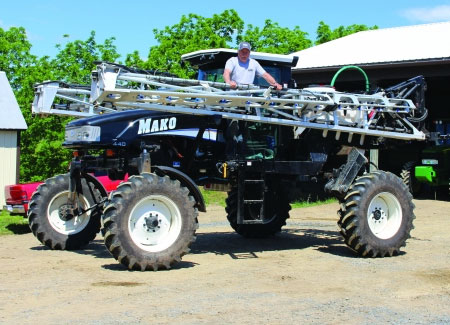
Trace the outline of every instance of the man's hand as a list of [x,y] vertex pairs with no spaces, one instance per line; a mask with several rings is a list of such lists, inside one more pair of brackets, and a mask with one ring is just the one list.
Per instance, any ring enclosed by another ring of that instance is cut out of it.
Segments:
[[237,87],[237,83],[230,78],[231,72],[229,69],[224,69],[224,70],[223,76],[225,83],[229,84],[232,89],[238,88]]
[[271,86],[273,87],[277,90],[282,90],[282,86],[278,83],[276,83]]
[[276,81],[268,72],[265,72],[262,76],[269,84],[272,87],[277,90],[282,90],[282,86],[278,83]]

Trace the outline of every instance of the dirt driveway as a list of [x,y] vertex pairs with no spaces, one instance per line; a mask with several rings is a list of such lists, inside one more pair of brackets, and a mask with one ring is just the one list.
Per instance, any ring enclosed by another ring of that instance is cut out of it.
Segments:
[[113,259],[103,246],[102,239],[98,238],[84,250],[72,252],[47,250],[30,234],[0,237],[0,324],[134,324],[138,323],[159,324],[173,323],[194,324],[238,323],[247,324],[338,324],[435,324],[450,323],[450,202],[417,199],[415,228],[403,254],[391,258],[365,259],[355,257],[342,241],[336,226],[338,204],[332,204],[293,210],[287,226],[281,234],[266,240],[247,240],[234,233],[226,221],[224,209],[220,207],[210,207],[208,213],[200,215],[200,228],[191,252],[178,267],[169,271],[149,272],[132,272],[125,269]]

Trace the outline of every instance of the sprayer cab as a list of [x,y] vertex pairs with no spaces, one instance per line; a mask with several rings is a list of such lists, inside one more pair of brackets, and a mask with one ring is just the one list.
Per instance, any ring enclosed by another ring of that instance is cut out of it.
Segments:
[[[220,48],[218,49],[212,49],[196,51],[182,55],[181,58],[183,62],[188,62],[190,65],[198,70],[198,80],[218,82],[224,82],[223,75],[225,64],[228,59],[237,55],[236,50]],[[265,70],[275,78],[275,80],[285,88],[296,88],[295,81],[292,79],[291,68],[297,64],[298,60],[297,56],[267,53],[252,51],[249,57],[258,61]],[[269,88],[269,84],[261,77],[255,77],[254,85]]]

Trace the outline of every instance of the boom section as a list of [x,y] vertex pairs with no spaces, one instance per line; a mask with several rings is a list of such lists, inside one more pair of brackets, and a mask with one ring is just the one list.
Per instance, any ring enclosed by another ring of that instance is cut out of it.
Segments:
[[417,129],[408,119],[414,116],[416,108],[411,99],[401,98],[388,98],[385,93],[367,94],[343,93],[327,87],[296,89],[277,91],[271,88],[262,88],[252,85],[238,85],[237,89],[232,89],[225,83],[186,79],[157,75],[116,64],[100,62],[92,74],[90,86],[69,85],[65,83],[56,81],[46,82],[36,85],[32,110],[34,114],[53,114],[84,117],[132,109],[142,109],[194,115],[214,115],[222,118],[289,126],[296,128],[296,135],[309,128],[323,130],[325,136],[328,131],[335,131],[337,140],[344,132],[348,137],[350,143],[354,134],[361,135],[361,145],[366,135],[387,138],[410,140],[425,140],[425,134]]

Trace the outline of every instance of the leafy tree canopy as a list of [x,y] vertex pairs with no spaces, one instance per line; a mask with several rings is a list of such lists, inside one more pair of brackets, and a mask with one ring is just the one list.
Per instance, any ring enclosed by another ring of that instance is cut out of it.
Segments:
[[340,26],[333,30],[326,24],[321,20],[317,29],[317,39],[316,37],[315,45],[323,44],[329,41],[337,39],[354,33],[362,31],[378,29],[378,26],[376,25],[369,27],[365,25],[358,24],[354,24],[347,26]]
[[21,181],[35,181],[42,180],[55,175],[66,172],[71,155],[69,150],[63,149],[62,144],[64,140],[64,128],[70,118],[58,116],[38,117],[32,117],[30,108],[34,93],[34,85],[45,80],[60,80],[72,83],[89,83],[90,73],[95,66],[93,62],[97,60],[115,61],[120,57],[113,42],[115,38],[111,38],[100,44],[95,41],[95,32],[92,32],[86,41],[77,40],[72,42],[68,42],[65,46],[57,45],[59,52],[53,60],[47,57],[38,58],[30,53],[31,45],[27,39],[24,28],[13,28],[6,31],[0,28],[0,70],[5,71],[14,91],[19,105],[25,118],[28,128],[25,132],[21,132],[21,160],[20,169]]
[[5,72],[13,89],[17,90],[21,88],[22,84],[22,80],[26,75],[27,68],[35,64],[35,57],[30,54],[30,50],[32,46],[30,42],[28,41],[24,27],[15,28],[17,27],[13,27],[8,30],[0,29],[0,70]]
[[194,77],[195,71],[189,67],[183,68],[180,64],[180,55],[202,49],[235,47],[238,43],[244,40],[251,43],[253,50],[275,53],[286,54],[312,46],[312,41],[307,38],[307,34],[297,26],[293,29],[282,27],[277,23],[266,19],[263,29],[251,24],[244,28],[244,23],[236,11],[231,9],[207,18],[194,14],[183,16],[178,24],[168,26],[161,30],[154,29],[155,38],[160,44],[150,48],[147,63],[139,58],[139,53],[135,52],[127,56],[126,64],[134,64],[139,67],[169,71],[183,77]]
[[[94,61],[103,61],[114,62],[120,57],[114,44],[115,37],[113,37],[106,39],[103,44],[98,44],[95,39],[95,32],[92,30],[90,35],[85,41],[77,40],[67,43],[63,48],[61,44],[57,44],[56,47],[59,51],[55,59],[51,63],[54,67],[55,75],[58,80],[62,80],[71,83],[77,83],[86,84],[90,83],[90,73],[95,66]],[[68,37],[68,35],[63,36]]]
[[161,30],[154,29],[155,38],[160,44],[150,48],[146,68],[153,69],[157,69],[171,72],[183,77],[192,77],[195,73],[191,68],[184,69],[180,65],[180,58],[182,54],[202,49],[215,48],[225,48],[243,31],[244,23],[235,10],[226,10],[220,14],[216,14],[209,18],[206,18],[195,14],[183,15],[179,23],[172,26],[168,26]]
[[287,54],[301,50],[310,47],[312,44],[311,40],[307,39],[307,33],[300,30],[301,29],[297,26],[293,29],[278,26],[279,24],[268,19],[265,22],[263,29],[249,24],[244,34],[237,36],[237,42],[246,41],[252,45],[252,50],[280,54]]

